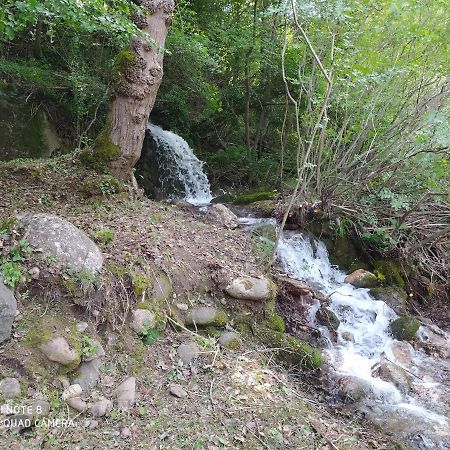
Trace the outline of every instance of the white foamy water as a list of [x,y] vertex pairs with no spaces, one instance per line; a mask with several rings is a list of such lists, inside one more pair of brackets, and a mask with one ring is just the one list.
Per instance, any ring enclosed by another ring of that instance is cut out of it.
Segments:
[[[450,434],[448,395],[448,386],[442,385],[437,380],[445,379],[450,367],[446,361],[433,358],[419,351],[412,350],[412,364],[405,368],[414,374],[412,391],[422,393],[421,397],[415,397],[413,393],[403,394],[393,384],[373,375],[373,368],[384,360],[389,360],[401,366],[401,362],[396,360],[391,349],[394,340],[389,331],[389,323],[398,317],[388,305],[371,297],[368,289],[356,288],[344,281],[346,274],[330,263],[325,245],[321,242],[295,232],[286,232],[279,245],[278,254],[279,263],[285,272],[295,279],[308,282],[330,298],[329,308],[336,314],[340,321],[337,343],[330,342],[327,352],[337,375],[357,377],[370,385],[374,402],[386,411],[397,411],[399,421],[404,422],[405,432],[411,429],[411,424],[418,425],[422,420],[423,424],[419,429],[433,432],[432,445],[419,448],[446,448]],[[325,337],[330,335],[326,328],[314,323],[322,332]],[[341,337],[344,332],[352,336],[353,342],[345,340]],[[312,309],[312,322],[318,306]]]
[[186,141],[181,137],[170,131],[163,129],[156,125],[149,123],[147,127],[156,143],[157,143],[157,158],[160,174],[160,181],[163,192],[169,199],[179,197],[194,205],[204,205],[209,203],[213,198],[211,194],[209,181],[203,170],[203,163],[196,157]]

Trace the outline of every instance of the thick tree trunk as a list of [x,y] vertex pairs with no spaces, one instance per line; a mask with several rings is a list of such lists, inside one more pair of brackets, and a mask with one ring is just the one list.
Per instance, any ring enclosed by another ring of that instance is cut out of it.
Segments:
[[133,19],[137,26],[148,34],[149,41],[142,37],[134,38],[131,43],[129,49],[124,51],[118,56],[116,64],[117,78],[114,95],[111,100],[105,132],[109,134],[109,139],[111,143],[118,147],[121,156],[109,162],[109,166],[113,175],[125,181],[129,181],[132,176],[132,170],[141,153],[146,128],[150,113],[154,105],[156,97],[163,75],[163,68],[164,44],[171,21],[174,8],[174,0],[133,0],[150,11],[146,16],[134,16]]

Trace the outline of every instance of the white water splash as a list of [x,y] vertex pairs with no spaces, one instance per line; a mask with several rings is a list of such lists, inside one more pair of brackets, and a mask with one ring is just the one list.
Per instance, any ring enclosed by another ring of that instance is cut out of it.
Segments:
[[156,153],[160,173],[161,173],[160,181],[163,193],[170,199],[172,198],[181,197],[188,202],[195,205],[204,205],[209,203],[213,198],[211,194],[209,181],[203,170],[203,163],[196,157],[186,141],[182,138],[171,131],[165,130],[156,125],[149,123],[147,127],[156,143],[158,148]]
[[[346,274],[330,264],[326,247],[323,243],[298,233],[286,232],[279,245],[278,254],[280,265],[292,278],[309,282],[332,300],[329,307],[337,316],[340,321],[337,344],[332,344],[327,350],[337,374],[355,376],[370,384],[377,403],[390,408],[394,407],[403,417],[409,413],[409,420],[417,421],[419,417],[430,429],[432,428],[447,439],[450,435],[450,426],[448,418],[448,405],[445,399],[446,387],[430,380],[421,380],[418,375],[412,383],[429,393],[425,398],[417,399],[411,395],[403,394],[392,384],[373,375],[373,367],[387,358],[401,366],[401,361],[396,361],[391,349],[394,340],[389,331],[389,323],[399,316],[384,302],[375,300],[369,293],[368,289],[356,288],[344,281]],[[407,368],[420,376],[423,369],[432,368],[432,373],[437,379],[450,368],[444,360],[437,360],[413,349],[413,365]],[[421,401],[434,395],[437,397],[431,411],[429,403],[425,408]],[[353,338],[353,343],[342,338],[343,332],[350,333]],[[328,330],[314,323],[326,336]],[[436,396],[432,389],[440,391]],[[440,446],[427,448],[445,448]]]

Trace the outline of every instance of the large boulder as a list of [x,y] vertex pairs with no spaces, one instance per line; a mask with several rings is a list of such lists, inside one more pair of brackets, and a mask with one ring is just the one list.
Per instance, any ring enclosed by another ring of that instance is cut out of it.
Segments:
[[208,212],[209,216],[214,220],[224,225],[224,227],[232,229],[236,228],[238,225],[238,219],[236,215],[228,208],[224,204],[218,203],[211,206]]
[[225,289],[226,293],[232,297],[243,300],[264,301],[271,299],[273,297],[275,289],[273,283],[268,279],[264,277],[260,278],[252,277],[241,277],[233,280]]
[[420,326],[419,320],[413,317],[409,316],[405,316],[397,319],[393,321],[390,325],[391,332],[394,338],[400,341],[408,341],[412,340],[415,336]]
[[65,338],[59,336],[53,338],[46,342],[40,344],[39,348],[42,353],[51,361],[55,362],[73,369],[77,367],[80,363],[81,357],[77,350],[73,349],[66,340]]
[[17,307],[16,300],[14,296],[12,291],[6,287],[1,276],[0,277],[0,343],[4,341],[10,337],[11,333],[11,328],[17,311]]
[[374,370],[373,375],[378,377],[385,381],[392,383],[402,394],[407,394],[411,387],[412,380],[412,376],[407,373],[403,368],[395,364],[385,361],[384,361],[379,364],[379,366]]
[[378,284],[378,280],[376,276],[372,273],[363,269],[358,269],[345,277],[345,282],[353,285],[358,288],[375,288]]
[[58,260],[67,267],[78,271],[85,270],[94,273],[100,270],[103,264],[103,257],[101,252],[95,243],[82,231],[67,221],[54,215],[44,214],[37,214],[24,216],[19,219],[19,224],[25,228],[24,239],[28,240],[31,245],[42,249],[45,253],[55,255]]

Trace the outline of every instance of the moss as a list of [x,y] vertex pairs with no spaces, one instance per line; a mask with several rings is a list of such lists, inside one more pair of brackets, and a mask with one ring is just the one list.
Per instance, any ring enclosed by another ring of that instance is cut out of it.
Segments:
[[125,74],[127,70],[133,67],[136,61],[136,55],[131,49],[125,49],[119,52],[114,61],[113,66],[114,71],[117,77],[121,77]]
[[144,275],[135,272],[131,272],[130,276],[131,276],[132,285],[134,293],[135,293],[136,297],[141,298],[147,290],[149,286],[149,282],[148,278]]
[[112,274],[118,278],[124,278],[125,276],[128,272],[127,268],[123,266],[116,263],[111,263],[106,265],[106,269]]
[[243,194],[236,197],[233,202],[236,205],[244,205],[253,203],[258,201],[269,200],[273,199],[276,195],[276,191],[261,191],[263,192],[258,192]]
[[101,228],[101,229],[94,231],[93,234],[94,237],[97,242],[106,245],[112,242],[114,238],[114,235],[112,231],[108,228]]
[[121,151],[118,145],[112,143],[110,137],[111,128],[110,125],[106,125],[97,137],[93,149],[88,148],[82,151],[79,155],[79,160],[84,166],[103,173],[107,170],[108,164],[112,161],[117,159],[121,155]]
[[228,322],[228,318],[225,312],[221,311],[218,311],[214,319],[211,323],[210,325],[214,327],[225,327],[226,323]]
[[13,230],[15,225],[16,225],[17,219],[14,217],[7,217],[9,218],[1,219],[0,220],[0,234],[6,233],[11,231]]
[[409,341],[413,339],[420,326],[420,322],[415,318],[410,316],[406,316],[397,319],[393,321],[390,325],[391,332],[395,339],[400,340],[404,340]]
[[134,344],[133,351],[130,356],[131,356],[130,369],[130,374],[134,376],[139,376],[146,368],[145,357],[147,350],[146,346],[142,340],[136,340]]
[[380,282],[385,283],[391,285],[395,285],[404,288],[405,286],[405,282],[400,273],[399,267],[396,263],[392,261],[380,260],[376,260],[373,264],[374,268],[373,273],[376,275]]
[[142,302],[136,305],[136,307],[137,309],[150,310],[150,305],[146,302]]
[[281,362],[290,367],[298,367],[306,370],[317,369],[323,364],[323,359],[320,351],[314,348],[308,344],[299,340],[294,337],[268,328],[263,326],[255,326],[254,331],[256,336],[259,341],[270,348],[276,349],[274,352],[276,356]]
[[270,329],[283,333],[285,332],[285,325],[284,321],[281,316],[277,315],[279,314],[274,314],[271,318],[266,321],[266,324]]

